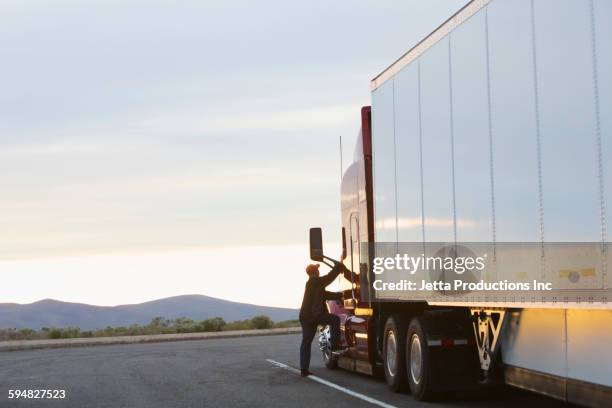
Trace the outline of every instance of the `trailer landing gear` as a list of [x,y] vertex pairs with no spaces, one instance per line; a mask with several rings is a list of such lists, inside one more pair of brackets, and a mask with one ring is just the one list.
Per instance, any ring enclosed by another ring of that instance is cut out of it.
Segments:
[[498,361],[497,356],[499,352],[499,338],[506,319],[506,310],[484,309],[471,309],[471,313],[476,344],[481,368],[485,374],[485,380],[489,380],[496,369],[495,362]]

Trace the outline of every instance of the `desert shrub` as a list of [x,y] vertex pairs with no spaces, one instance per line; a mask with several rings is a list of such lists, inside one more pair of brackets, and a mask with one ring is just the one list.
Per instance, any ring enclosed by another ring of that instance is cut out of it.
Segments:
[[274,327],[277,328],[282,328],[299,327],[300,325],[299,320],[293,319],[295,320],[287,320],[274,323]]
[[246,330],[253,329],[252,323],[251,320],[243,320],[239,321],[234,321],[225,325],[224,330],[228,331],[235,330]]
[[153,318],[149,324],[149,326],[156,327],[168,327],[171,323],[171,321],[162,317],[158,316],[158,317]]
[[174,327],[176,333],[189,333],[197,331],[197,325],[192,319],[184,317],[180,317],[172,321],[171,327]]
[[43,338],[53,339],[129,336],[155,334],[210,332],[236,330],[265,329],[275,327],[282,328],[299,326],[299,322],[295,320],[288,320],[275,323],[267,316],[261,315],[251,319],[236,321],[228,323],[221,317],[216,317],[196,322],[189,318],[181,317],[174,319],[166,319],[162,317],[156,317],[147,325],[134,324],[129,326],[107,327],[102,329],[81,331],[78,327],[55,328],[44,327],[37,331],[29,328],[18,329],[12,328],[0,329],[0,341],[39,339]]
[[51,328],[47,333],[47,337],[50,339],[58,339],[62,338],[62,333],[61,329],[53,328]]
[[35,339],[39,338],[36,331],[28,328],[19,330],[15,328],[8,328],[6,329],[0,329],[0,341],[23,340],[31,339]]
[[199,323],[199,331],[210,332],[218,331],[222,331],[226,325],[225,320],[219,317],[214,317],[216,318],[211,318],[204,320]]
[[15,328],[9,328],[7,329],[0,329],[0,340],[22,340],[37,339],[41,338],[38,331],[28,328],[23,328],[18,330]]
[[25,339],[34,338],[38,338],[37,331],[34,330],[29,328],[24,328],[20,330],[19,329],[19,334]]
[[81,333],[80,328],[76,327],[68,327],[70,328],[63,329],[63,334],[64,338],[76,338],[81,337]]
[[259,315],[252,318],[251,321],[252,326],[256,329],[267,329],[272,327],[273,323],[271,319],[267,316],[263,315]]
[[10,339],[10,331],[7,329],[0,329],[0,341],[6,341]]
[[77,338],[82,337],[80,329],[76,327],[58,328],[54,327],[45,332],[47,338],[52,339],[58,339]]

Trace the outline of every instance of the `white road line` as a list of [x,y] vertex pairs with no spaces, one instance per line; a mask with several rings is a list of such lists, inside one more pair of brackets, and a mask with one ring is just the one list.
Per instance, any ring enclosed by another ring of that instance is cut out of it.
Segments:
[[[375,405],[386,408],[396,408],[395,406],[388,404],[368,396],[351,390],[347,388],[343,387],[321,378],[314,375],[311,375],[306,378],[327,386],[338,390],[352,396],[368,402]],[[278,367],[289,371],[299,375],[300,371],[297,369],[288,365],[269,359],[265,359],[270,363]]]

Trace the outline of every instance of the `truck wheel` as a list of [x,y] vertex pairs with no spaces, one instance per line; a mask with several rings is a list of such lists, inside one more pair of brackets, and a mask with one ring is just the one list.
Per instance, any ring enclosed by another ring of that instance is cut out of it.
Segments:
[[431,373],[431,359],[425,334],[423,317],[415,317],[411,321],[407,331],[406,352],[405,354],[408,382],[411,392],[414,398],[421,401],[431,399],[434,386]]
[[393,392],[399,392],[406,389],[406,367],[404,363],[405,359],[406,325],[405,320],[398,315],[392,315],[387,320],[385,326],[383,340],[383,362],[385,378],[388,386]]
[[333,355],[331,348],[331,336],[330,327],[327,325],[320,329],[319,336],[319,344],[322,355],[326,368],[331,369],[336,369],[338,362],[338,357]]

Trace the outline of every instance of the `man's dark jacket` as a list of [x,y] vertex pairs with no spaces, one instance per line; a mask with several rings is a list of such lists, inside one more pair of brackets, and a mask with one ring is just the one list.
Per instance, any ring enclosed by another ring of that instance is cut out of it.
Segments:
[[310,277],[306,284],[304,295],[300,311],[299,318],[301,322],[315,322],[319,316],[328,312],[325,300],[342,300],[342,293],[329,292],[324,289],[344,270],[344,265],[338,262],[328,274],[322,277]]

